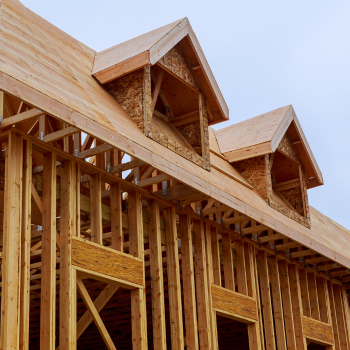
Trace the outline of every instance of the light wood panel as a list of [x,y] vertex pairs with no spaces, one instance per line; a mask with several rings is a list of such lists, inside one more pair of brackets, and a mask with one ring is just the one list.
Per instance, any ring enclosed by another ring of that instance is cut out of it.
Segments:
[[331,325],[314,319],[309,317],[303,316],[302,323],[303,321],[303,328],[304,336],[309,339],[312,340],[317,343],[324,345],[332,345],[333,343],[333,334]]
[[144,284],[144,280],[143,263],[141,259],[132,256],[88,241],[85,241],[80,238],[74,237],[72,241],[72,263],[75,267],[90,271],[92,275],[96,272],[100,275],[104,275],[107,280],[109,276],[116,280],[120,280],[121,285],[122,284],[130,289],[138,288],[142,288]]
[[213,307],[217,312],[220,315],[231,318],[238,321],[245,323],[255,323],[258,319],[257,312],[256,301],[252,298],[230,290],[212,284],[212,289]]

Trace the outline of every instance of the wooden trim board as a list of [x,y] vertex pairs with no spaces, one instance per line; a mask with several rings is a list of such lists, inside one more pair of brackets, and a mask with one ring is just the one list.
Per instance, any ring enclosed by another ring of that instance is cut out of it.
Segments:
[[302,321],[303,329],[303,333],[305,337],[319,344],[324,345],[333,345],[334,343],[332,326],[328,324],[306,316],[303,316]]

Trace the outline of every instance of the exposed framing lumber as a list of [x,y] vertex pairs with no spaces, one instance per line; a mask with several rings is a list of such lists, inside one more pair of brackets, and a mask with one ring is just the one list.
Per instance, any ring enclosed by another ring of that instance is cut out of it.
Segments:
[[120,183],[111,184],[110,189],[110,195],[111,217],[111,248],[115,249],[119,251],[123,252],[123,240],[122,217],[122,195]]
[[233,259],[232,252],[231,239],[231,235],[229,234],[223,234],[222,237],[222,247],[223,265],[225,284],[225,288],[226,288],[233,291],[235,290],[235,284],[233,266],[233,262],[232,264]]
[[72,266],[71,260],[72,244],[72,237],[76,234],[75,219],[73,205],[73,198],[76,194],[73,187],[74,169],[74,162],[67,160],[62,162],[61,173],[61,182],[62,190],[60,196],[61,211],[60,230],[60,295],[59,299],[60,303],[59,336],[59,342],[60,350],[73,350],[77,348],[76,323],[76,275],[76,271]]
[[44,136],[43,139],[44,142],[53,142],[63,138],[66,137],[73,135],[79,132],[80,131],[76,128],[74,127],[68,127]]
[[212,251],[213,267],[214,283],[219,286],[221,286],[221,271],[220,256],[219,247],[218,232],[218,228],[214,227],[211,228],[212,246]]
[[294,325],[293,318],[293,312],[292,305],[291,292],[289,280],[288,265],[286,261],[279,261],[279,274],[280,280],[281,292],[283,303],[283,312],[285,325],[286,337],[288,346],[288,350],[297,350]]
[[341,286],[333,284],[333,290],[334,302],[337,320],[338,329],[338,333],[340,342],[341,349],[348,349],[349,347],[349,340],[347,332],[346,322],[344,310]]
[[52,191],[56,186],[56,155],[53,153],[46,153],[43,158],[43,203],[42,220],[43,224],[42,245],[41,287],[40,338],[40,349],[55,350],[56,314],[56,191]]
[[145,164],[143,161],[136,160],[132,160],[132,161],[125,163],[121,164],[111,167],[110,172],[111,173],[113,174],[118,173],[139,167]]
[[22,228],[21,233],[21,279],[20,283],[21,287],[20,304],[20,329],[19,350],[29,350],[29,325],[30,303],[30,271],[31,267],[30,260],[31,230],[31,195],[32,173],[32,145],[31,141],[24,141],[23,164],[23,181],[22,204],[22,220],[21,224]]
[[78,157],[82,159],[88,158],[94,156],[100,155],[102,153],[109,151],[114,148],[114,147],[108,144],[101,144],[97,146],[96,147],[85,150],[79,153]]
[[1,309],[1,349],[17,349],[19,336],[19,327],[20,277],[20,250],[22,210],[21,195],[22,187],[23,157],[22,140],[21,136],[14,134],[10,134],[7,140],[5,158],[5,202],[4,213],[2,267]]
[[275,350],[275,338],[273,322],[272,309],[272,304],[270,294],[269,274],[266,253],[265,251],[260,251],[257,256],[259,265],[260,275],[260,284],[261,292],[262,308],[264,323],[266,346],[266,350]]
[[193,249],[191,227],[191,223],[189,215],[179,215],[179,223],[181,242],[181,255],[182,265],[183,287],[184,292],[183,296],[184,300],[184,310],[186,333],[186,346],[191,349],[198,350],[198,335],[196,306],[194,274],[193,253]]
[[34,108],[27,111],[20,113],[8,118],[4,119],[1,120],[0,125],[0,130],[8,126],[19,123],[23,121],[38,117],[44,114],[44,112],[35,108]]
[[209,305],[208,280],[206,257],[205,242],[204,226],[202,221],[193,221],[193,232],[194,248],[195,260],[196,282],[197,308],[198,320],[199,345],[201,350],[207,350],[211,349],[212,342],[211,335],[212,333],[211,328],[210,315],[208,305]]
[[91,241],[99,244],[102,244],[102,213],[101,190],[101,177],[100,172],[96,174],[91,176],[90,179],[90,194],[91,216]]
[[[144,253],[143,235],[142,214],[142,207],[140,195],[140,191],[134,190],[128,192],[128,207],[129,233],[129,253],[134,256],[143,259]],[[145,289],[140,289],[131,290],[131,304],[133,349],[138,350],[147,350],[147,323],[146,300]]]
[[278,350],[287,350],[285,334],[284,320],[284,316],[282,303],[281,288],[279,274],[279,270],[277,258],[276,256],[271,256],[268,261],[271,280],[271,292],[273,305],[274,319],[277,347]]
[[139,181],[138,186],[143,187],[149,186],[166,181],[170,180],[172,178],[168,175],[166,174],[162,174],[154,177],[152,177],[142,180]]
[[314,273],[308,273],[307,275],[310,304],[312,318],[317,319],[315,320],[320,320],[320,314],[318,298],[317,287],[316,281],[316,277]]
[[116,348],[98,312],[86,289],[82,280],[78,276],[77,281],[77,286],[80,294],[83,299],[85,304],[90,312],[99,331],[106,345],[108,350],[116,350]]
[[157,81],[155,86],[154,93],[152,99],[151,105],[151,109],[152,115],[157,100],[163,78],[164,74],[164,70],[162,69],[160,69],[159,76],[158,74]]
[[332,282],[330,281],[326,281],[328,289],[329,301],[330,310],[330,314],[332,321],[332,325],[334,340],[334,345],[336,350],[341,350],[342,348],[341,346],[339,333],[338,328],[338,324],[336,312],[335,303],[333,292]]
[[160,223],[159,203],[154,200],[148,203],[149,231],[150,262],[151,284],[152,301],[153,339],[154,348],[159,349],[166,349],[166,333],[165,316],[164,293],[162,258]]
[[243,240],[236,240],[234,243],[235,250],[236,266],[237,280],[238,292],[245,295],[248,295],[248,288],[246,270],[246,262],[245,255],[244,244]]
[[175,208],[168,208],[164,210],[166,233],[166,247],[167,261],[168,283],[169,302],[170,312],[171,338],[172,350],[178,350],[183,349],[184,345],[183,331],[182,310],[181,296],[180,273],[178,250],[178,245],[175,212]]

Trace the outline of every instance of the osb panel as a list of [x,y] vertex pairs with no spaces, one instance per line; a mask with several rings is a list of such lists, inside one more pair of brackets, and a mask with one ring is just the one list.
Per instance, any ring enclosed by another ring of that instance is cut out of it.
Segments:
[[305,204],[305,208],[306,212],[304,216],[305,216],[306,224],[307,227],[311,227],[311,218],[309,204],[308,200],[307,187],[306,173],[304,168],[302,165],[302,175],[301,184],[303,188],[304,198]]
[[107,89],[113,96],[117,101],[125,110],[138,127],[144,132],[144,119],[143,114],[144,110],[143,99],[143,91],[144,79],[143,75],[144,69],[142,68],[113,81],[108,83],[105,85]]
[[161,58],[158,62],[180,78],[185,81],[190,85],[198,89],[199,89],[198,83],[196,82],[191,66],[188,61],[182,49],[178,43],[176,46],[175,46]]
[[212,285],[212,296],[213,308],[217,309],[236,317],[240,317],[246,319],[257,321],[257,312],[256,301],[252,298],[246,296],[242,294],[231,291],[227,289]]
[[277,148],[280,151],[285,154],[289,157],[297,161],[297,162],[301,162],[300,161],[297,151],[296,151],[288,134],[286,133],[283,137],[280,143]]
[[[204,159],[210,160],[210,154],[209,135],[209,126],[208,124],[209,116],[207,104],[207,102],[203,97],[203,117],[204,137],[204,149],[205,153],[203,156]],[[206,163],[210,164],[210,161]]]
[[200,127],[200,123],[201,122],[197,121],[196,122],[178,127],[179,132],[181,133],[199,155],[202,155],[201,134]]
[[258,157],[252,158],[233,163],[233,166],[244,176],[247,181],[249,181],[254,188],[263,199],[268,203],[267,178],[265,168],[265,156],[260,156]]
[[112,251],[103,247],[99,247],[91,243],[82,241],[77,239],[72,239],[72,265],[79,267],[128,282],[139,285],[143,285],[143,265],[142,261],[117,251]]
[[332,326],[328,324],[315,320],[309,317],[303,316],[302,322],[303,326],[303,332],[305,337],[311,339],[315,340],[322,343],[332,344],[334,343],[333,336]]

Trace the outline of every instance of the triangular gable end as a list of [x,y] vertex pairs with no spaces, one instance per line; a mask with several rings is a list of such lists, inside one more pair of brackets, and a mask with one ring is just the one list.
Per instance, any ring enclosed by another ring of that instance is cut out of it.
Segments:
[[228,108],[214,77],[198,41],[187,18],[177,21],[106,50],[96,54],[92,75],[103,84],[107,83],[148,65],[155,65],[160,60],[175,46],[181,42],[184,51],[189,60],[191,68],[208,102],[209,112],[211,112],[210,125],[218,123],[229,119]]

